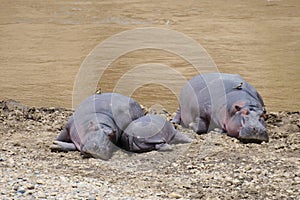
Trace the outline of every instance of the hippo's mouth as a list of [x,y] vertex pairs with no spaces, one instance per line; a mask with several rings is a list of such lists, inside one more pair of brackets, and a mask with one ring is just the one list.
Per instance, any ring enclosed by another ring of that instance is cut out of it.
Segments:
[[91,143],[88,145],[86,145],[82,147],[81,153],[84,159],[85,158],[90,158],[92,157],[97,159],[108,160],[112,157],[112,154],[114,149],[112,145],[111,145],[107,147],[103,147],[95,145],[91,145]]

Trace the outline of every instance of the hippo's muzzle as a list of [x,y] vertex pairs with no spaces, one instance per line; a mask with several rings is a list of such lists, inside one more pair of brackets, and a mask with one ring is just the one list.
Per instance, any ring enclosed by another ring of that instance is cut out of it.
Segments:
[[242,127],[242,128],[239,133],[238,139],[244,143],[255,143],[268,142],[269,140],[267,128],[263,126],[263,125],[259,123],[260,124],[250,125],[252,124],[248,125],[243,124]]
[[104,147],[103,148],[95,146],[92,147],[90,146],[87,147],[83,146],[82,151],[83,156],[86,158],[92,157],[95,158],[105,160],[109,160],[112,156],[112,154],[110,150]]
[[114,149],[115,151],[115,147],[114,145],[110,140],[105,130],[101,129],[100,129],[95,132],[90,132],[88,136],[85,141],[84,145],[81,147],[81,151],[84,156],[86,157],[90,157],[99,158],[105,160],[109,160],[112,156]]
[[245,143],[255,143],[268,142],[269,140],[267,128],[265,127],[265,123],[263,110],[253,108],[253,107],[249,108],[245,108],[241,109],[240,108],[238,112],[236,112],[227,125],[228,136],[229,135],[237,138],[241,141]]

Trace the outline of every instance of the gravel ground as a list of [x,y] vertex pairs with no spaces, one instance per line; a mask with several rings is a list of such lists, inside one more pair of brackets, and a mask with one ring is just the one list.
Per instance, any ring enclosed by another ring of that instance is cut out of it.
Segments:
[[[41,108],[29,107],[10,100],[0,101],[0,165],[1,169],[0,190],[1,199],[202,199],[299,199],[300,173],[299,169],[300,163],[299,153],[300,141],[300,125],[299,112],[284,112],[268,113],[268,119],[267,123],[271,142],[259,144],[244,144],[233,138],[214,132],[203,135],[196,135],[191,131],[178,126],[179,130],[195,139],[192,144],[174,145],[173,151],[167,152],[156,151],[140,154],[131,154],[120,150],[115,153],[110,161],[104,161],[91,158],[87,159],[82,158],[79,152],[55,153],[49,150],[53,140],[59,133],[73,111],[60,108]],[[171,114],[162,111],[163,116],[171,118]]]

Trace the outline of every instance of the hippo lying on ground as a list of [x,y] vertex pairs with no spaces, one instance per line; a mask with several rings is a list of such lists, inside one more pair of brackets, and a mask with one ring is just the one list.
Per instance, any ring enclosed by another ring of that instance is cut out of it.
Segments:
[[143,110],[137,102],[131,98],[115,93],[105,93],[101,94],[96,94],[89,97],[83,101],[71,117],[59,135],[51,148],[52,151],[64,151],[79,150],[84,155],[107,160],[111,157],[114,150],[121,136],[124,129],[134,120],[144,115]]
[[180,97],[179,108],[175,116],[172,121],[174,123],[180,123],[187,127],[189,127],[199,134],[207,132],[216,128],[222,129],[228,135],[239,139],[244,142],[255,142],[260,143],[263,141],[268,142],[268,133],[265,125],[264,116],[265,112],[264,103],[261,97],[253,86],[248,83],[238,75],[217,73],[200,74],[193,78],[185,84],[181,92]]
[[122,148],[128,151],[135,152],[146,152],[154,150],[171,150],[170,144],[189,143],[193,140],[177,131],[170,122],[161,116],[150,114],[139,118],[131,122],[131,123],[124,131],[121,138],[121,142]]

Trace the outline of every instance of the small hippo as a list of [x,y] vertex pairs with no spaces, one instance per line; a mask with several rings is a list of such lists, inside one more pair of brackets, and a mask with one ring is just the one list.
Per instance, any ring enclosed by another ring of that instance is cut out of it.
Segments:
[[169,121],[162,117],[158,115],[148,114],[131,122],[129,126],[125,130],[121,138],[122,148],[128,151],[133,152],[141,153],[142,152],[146,152],[154,150],[162,150],[164,151],[171,150],[171,146],[168,144],[189,143],[193,140],[177,131]]
[[96,94],[89,97],[82,102],[71,117],[59,135],[51,148],[52,151],[64,151],[79,150],[84,155],[107,160],[111,157],[114,150],[119,141],[123,131],[132,121],[144,115],[142,108],[134,99],[115,93],[104,93],[102,94]]
[[251,142],[260,143],[263,141],[268,142],[268,133],[265,124],[265,119],[264,115],[266,112],[263,101],[257,90],[238,75],[218,73],[209,73],[199,75],[193,78],[185,84],[181,92],[180,97],[179,108],[175,116],[172,121],[174,123],[180,123],[187,127],[189,127],[199,134],[207,132],[217,127],[227,133],[227,135],[238,138],[243,142]]

